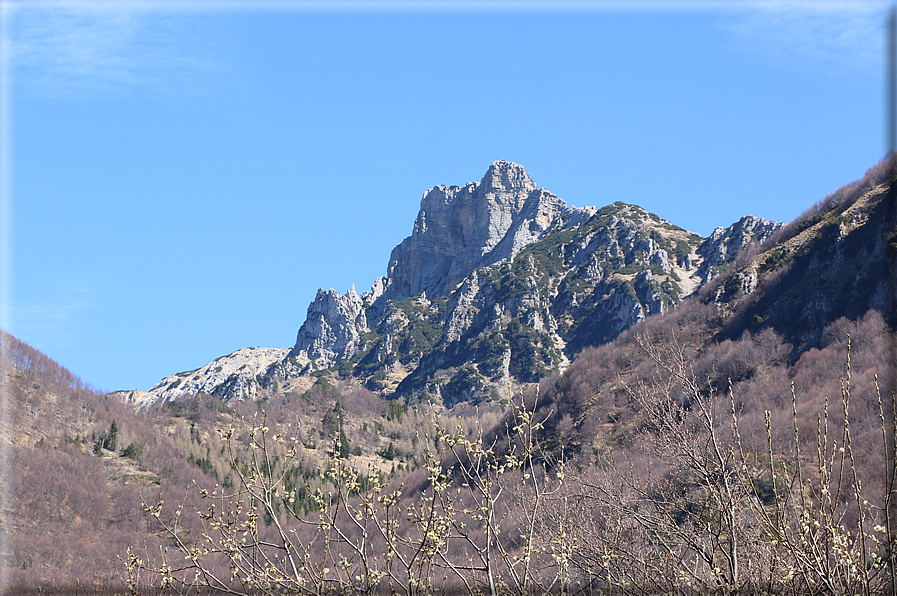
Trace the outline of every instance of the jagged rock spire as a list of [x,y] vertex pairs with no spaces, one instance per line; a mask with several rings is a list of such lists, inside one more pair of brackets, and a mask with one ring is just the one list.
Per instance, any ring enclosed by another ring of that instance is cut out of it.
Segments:
[[480,183],[470,182],[463,186],[436,186],[424,194],[412,234],[393,250],[387,270],[388,285],[387,297],[399,300],[424,292],[431,297],[446,295],[474,269],[514,255],[522,247],[536,239],[568,205],[549,192],[537,188],[522,166],[508,161],[497,161],[492,163]]

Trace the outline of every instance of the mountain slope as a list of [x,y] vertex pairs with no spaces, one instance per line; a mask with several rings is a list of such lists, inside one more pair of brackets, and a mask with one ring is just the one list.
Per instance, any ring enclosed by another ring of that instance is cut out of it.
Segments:
[[[584,350],[565,372],[540,383],[538,416],[548,417],[542,437],[547,444],[589,461],[603,456],[626,444],[631,433],[644,419],[644,413],[631,397],[635,387],[654,387],[669,374],[659,369],[646,350],[681,358],[688,374],[707,395],[716,395],[724,404],[717,423],[726,424],[731,407],[736,407],[746,446],[765,450],[764,410],[771,411],[771,435],[778,445],[792,445],[794,416],[814,441],[817,415],[823,411],[825,400],[838,401],[847,382],[859,438],[868,443],[878,425],[878,393],[885,397],[897,388],[893,365],[897,347],[893,330],[897,325],[897,241],[897,155],[871,169],[864,178],[831,195],[762,243],[750,245],[729,267],[666,316],[647,319],[604,345]],[[795,393],[796,411],[792,412],[792,389]]]
[[[641,450],[651,434],[650,409],[634,395],[677,390],[652,356],[681,357],[703,396],[718,397],[720,429],[736,411],[741,435],[738,449],[754,455],[767,453],[767,435],[777,452],[787,452],[798,434],[803,454],[814,453],[818,415],[828,407],[834,429],[843,420],[837,401],[848,379],[853,450],[857,455],[856,477],[865,489],[881,495],[879,396],[894,390],[895,262],[897,258],[897,161],[896,157],[825,200],[784,228],[747,217],[703,240],[631,205],[616,202],[573,224],[558,215],[537,237],[498,261],[476,266],[444,297],[422,292],[402,299],[332,294],[334,310],[358,307],[354,318],[364,323],[352,357],[302,362],[291,351],[247,347],[193,372],[170,376],[164,383],[166,406],[140,412],[92,389],[50,359],[0,331],[2,380],[9,415],[0,431],[0,447],[14,471],[0,516],[4,539],[1,565],[17,585],[76,591],[89,582],[98,594],[121,589],[116,578],[126,547],[143,544],[156,554],[162,542],[155,525],[141,513],[140,496],[184,505],[184,512],[205,510],[195,491],[184,493],[193,480],[208,488],[232,485],[235,470],[215,429],[261,415],[273,429],[301,423],[302,462],[290,474],[291,486],[328,489],[325,472],[330,454],[347,450],[352,466],[371,466],[406,486],[405,499],[418,499],[427,481],[424,459],[428,418],[421,409],[385,401],[356,386],[358,379],[408,401],[438,399],[449,405],[489,398],[491,386],[541,381],[521,391],[536,420],[542,420],[539,458],[564,457],[569,477],[600,478],[608,469],[596,467],[610,454],[639,474],[664,469]],[[502,454],[501,432],[512,413],[493,405],[457,409],[468,418],[444,419],[462,426],[462,437],[484,429],[486,442]],[[178,389],[235,398],[228,403],[207,396],[178,400]],[[198,540],[205,528],[192,515],[183,535]],[[594,531],[595,508],[585,505],[583,530]],[[550,373],[556,359],[574,360],[561,374]],[[155,397],[133,391],[127,398],[146,405]],[[381,297],[387,294],[389,280],[381,280]],[[304,492],[303,513],[313,511]],[[751,525],[750,540],[762,531]],[[886,402],[884,420],[893,419]],[[339,375],[348,382],[330,384]]]
[[810,346],[818,342],[822,328],[839,317],[858,318],[873,309],[881,312],[891,326],[895,324],[895,277],[897,273],[895,231],[897,224],[897,190],[894,185],[897,164],[893,158],[871,169],[863,179],[846,186],[813,207],[758,248],[755,255],[743,255],[741,266],[733,267],[706,289],[704,299],[711,299],[718,304],[726,315],[726,337],[736,337],[746,330],[754,331],[762,327],[772,327],[796,344]]

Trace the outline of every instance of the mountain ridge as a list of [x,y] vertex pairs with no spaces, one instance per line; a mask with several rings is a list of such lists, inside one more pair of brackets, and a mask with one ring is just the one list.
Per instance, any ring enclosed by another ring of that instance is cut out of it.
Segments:
[[[496,384],[527,383],[562,369],[586,346],[608,341],[646,316],[663,312],[707,283],[747,245],[776,231],[782,225],[749,215],[704,239],[638,207],[620,202],[599,209],[574,207],[534,183],[521,165],[506,161],[495,161],[480,181],[458,186],[437,185],[425,192],[411,234],[392,250],[386,274],[359,296],[353,285],[345,294],[321,288],[310,305],[294,346],[274,359],[259,358],[250,366],[239,351],[216,360],[224,363],[166,377],[147,392],[134,395],[141,405],[198,391],[229,399],[256,399],[276,387],[303,391],[325,369],[345,378],[353,378],[381,394],[410,400],[435,399],[448,403],[488,398]],[[218,366],[231,372],[226,376],[209,374]]]

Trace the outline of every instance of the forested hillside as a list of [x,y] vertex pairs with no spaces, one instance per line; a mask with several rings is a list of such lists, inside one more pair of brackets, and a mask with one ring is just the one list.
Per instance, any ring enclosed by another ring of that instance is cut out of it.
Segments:
[[[896,539],[892,517],[894,425],[893,245],[895,230],[894,162],[884,162],[859,181],[826,198],[775,237],[750,245],[702,291],[660,316],[649,317],[603,345],[586,348],[566,371],[523,390],[496,426],[458,432],[434,422],[427,468],[406,477],[398,492],[374,482],[354,497],[364,476],[338,457],[329,469],[340,490],[318,498],[328,513],[310,527],[297,517],[285,516],[275,531],[238,515],[235,501],[220,496],[217,523],[238,523],[259,537],[240,542],[238,551],[277,558],[277,564],[239,566],[241,586],[285,585],[295,589],[380,590],[414,593],[423,584],[443,590],[525,593],[532,591],[628,593],[886,593],[897,575],[888,545]],[[191,567],[206,571],[235,560],[228,534],[220,532],[205,544],[214,552],[192,559]],[[280,469],[245,477],[244,489],[258,500],[276,487]],[[258,442],[276,430],[255,426],[240,441]],[[225,588],[229,580],[200,583]],[[276,518],[276,502],[263,507]],[[153,568],[145,561],[134,561],[137,568]]]
[[[424,461],[420,436],[428,431],[429,415],[385,400],[360,387],[332,385],[323,379],[303,394],[285,393],[266,401],[227,403],[209,395],[188,396],[148,410],[135,411],[132,403],[99,392],[38,351],[3,332],[3,353],[8,360],[3,367],[6,420],[1,433],[8,474],[1,522],[3,527],[2,564],[9,593],[49,591],[105,594],[123,590],[128,546],[157,553],[160,546],[172,546],[142,503],[178,503],[186,513],[199,511],[203,504],[197,490],[236,487],[249,458],[241,452],[230,453],[216,430],[264,416],[273,425],[290,425],[301,433],[299,455],[290,471],[289,486],[300,492],[291,507],[300,515],[317,511],[314,491],[332,489],[333,482],[326,474],[331,456],[342,456],[359,468],[372,469],[385,482],[418,468]],[[498,419],[498,404],[493,409],[461,410],[444,420],[447,426],[473,428],[478,424],[494,425]],[[184,536],[194,540],[202,534],[202,524],[193,514],[180,519]]]

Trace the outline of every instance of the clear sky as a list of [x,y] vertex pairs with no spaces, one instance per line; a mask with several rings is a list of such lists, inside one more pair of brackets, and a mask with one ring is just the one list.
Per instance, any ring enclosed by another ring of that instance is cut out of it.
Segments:
[[521,163],[536,183],[576,206],[632,202],[702,236],[747,214],[788,221],[840,186],[858,178],[884,155],[883,29],[889,2],[665,2],[231,1],[3,2],[2,130],[2,326],[102,390],[148,388],[166,375],[196,368],[244,346],[291,347],[318,287],[363,291],[385,272],[391,249],[411,232],[421,196],[429,187],[478,181],[494,159]]

